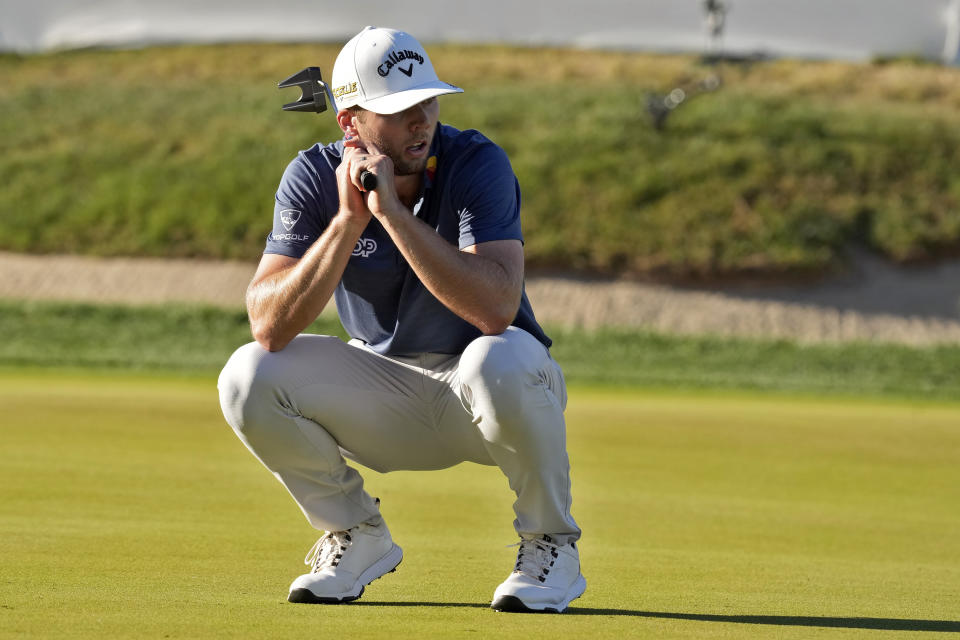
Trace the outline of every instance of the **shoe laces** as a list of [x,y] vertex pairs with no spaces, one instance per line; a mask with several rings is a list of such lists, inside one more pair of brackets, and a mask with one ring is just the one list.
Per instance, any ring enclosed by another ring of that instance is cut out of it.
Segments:
[[540,582],[545,582],[559,555],[558,545],[554,543],[548,535],[534,538],[522,538],[520,542],[512,546],[519,546],[514,572],[523,574],[536,579]]
[[327,568],[337,567],[345,551],[352,543],[352,538],[349,531],[340,531],[338,532],[327,532],[316,542],[307,554],[304,561],[306,565],[311,566],[311,573],[318,573]]

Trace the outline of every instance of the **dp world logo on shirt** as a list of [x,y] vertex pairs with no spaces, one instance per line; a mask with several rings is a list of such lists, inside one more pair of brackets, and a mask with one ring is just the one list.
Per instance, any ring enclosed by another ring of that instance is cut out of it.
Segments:
[[357,242],[352,252],[351,256],[367,257],[377,250],[377,244],[375,240],[361,237]]

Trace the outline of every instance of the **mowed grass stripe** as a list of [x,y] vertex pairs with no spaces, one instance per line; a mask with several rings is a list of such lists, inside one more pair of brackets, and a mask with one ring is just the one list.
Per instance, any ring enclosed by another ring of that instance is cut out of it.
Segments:
[[406,558],[397,573],[374,583],[359,604],[340,607],[293,606],[283,602],[287,585],[301,570],[300,560],[316,537],[285,492],[234,437],[219,414],[214,378],[172,379],[159,376],[20,372],[0,374],[5,462],[1,467],[0,555],[5,559],[0,589],[0,637],[288,637],[312,634],[382,638],[520,637],[803,638],[839,626],[844,637],[895,637],[917,630],[960,630],[956,612],[960,521],[960,407],[919,403],[861,402],[599,390],[573,386],[567,416],[574,484],[574,511],[585,532],[581,547],[589,589],[566,616],[499,615],[485,608],[493,589],[513,564],[511,494],[498,470],[472,465],[432,473],[367,474],[369,490],[378,497]]

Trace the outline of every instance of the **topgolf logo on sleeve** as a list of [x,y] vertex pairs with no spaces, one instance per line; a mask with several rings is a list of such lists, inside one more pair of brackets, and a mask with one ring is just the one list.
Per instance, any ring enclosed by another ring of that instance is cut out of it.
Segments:
[[285,209],[279,212],[282,224],[287,231],[291,231],[301,217],[301,211],[294,209]]

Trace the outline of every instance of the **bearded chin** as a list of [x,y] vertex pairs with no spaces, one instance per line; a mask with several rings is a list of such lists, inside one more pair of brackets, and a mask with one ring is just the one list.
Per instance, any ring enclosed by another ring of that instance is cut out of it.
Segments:
[[407,162],[391,155],[394,165],[394,174],[398,176],[414,175],[423,172],[426,166],[426,158],[412,162]]

